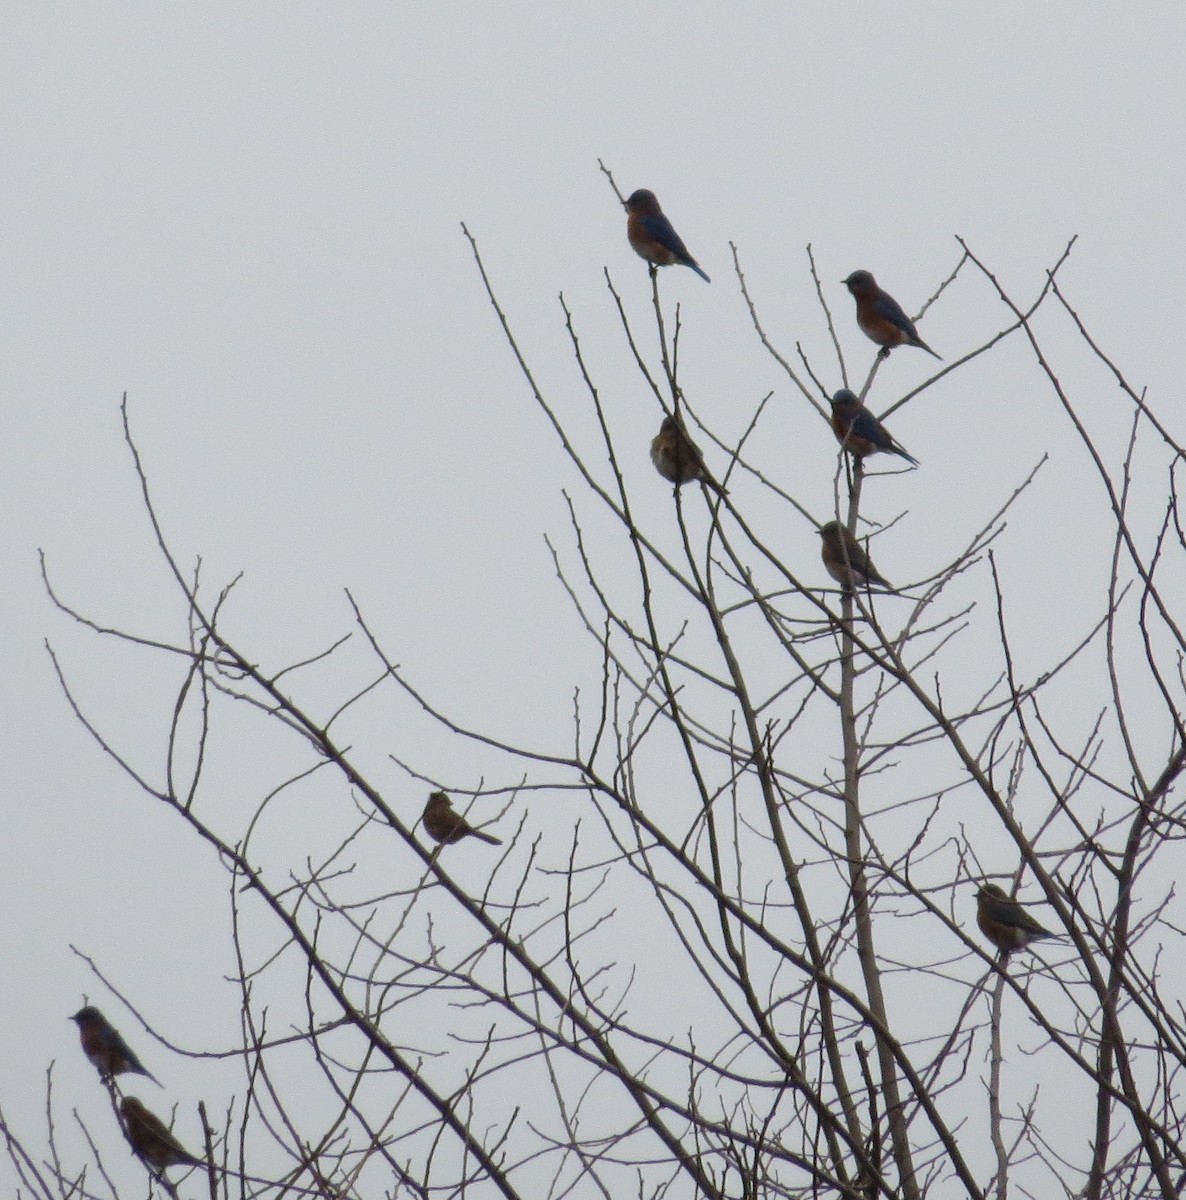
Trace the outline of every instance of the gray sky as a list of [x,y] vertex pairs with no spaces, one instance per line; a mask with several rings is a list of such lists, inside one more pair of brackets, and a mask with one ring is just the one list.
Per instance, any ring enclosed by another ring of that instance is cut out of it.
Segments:
[[[811,242],[851,367],[861,378],[872,357],[839,279],[864,266],[913,312],[959,259],[958,233],[1025,299],[1068,240],[1080,236],[1062,283],[1103,345],[1171,418],[1180,392],[1178,343],[1165,335],[1185,247],[1181,4],[862,5],[629,3],[506,5],[21,3],[7,13],[0,45],[4,342],[0,378],[9,418],[3,453],[4,754],[0,792],[6,810],[0,936],[7,962],[3,1108],[32,1134],[50,1059],[69,1104],[92,1084],[66,1018],[96,986],[68,945],[91,952],[155,1019],[217,1044],[235,1019],[220,872],[184,832],[134,790],[73,723],[42,644],[51,638],[84,699],[157,771],[175,675],[150,658],[82,638],[53,612],[38,581],[39,547],[65,597],[98,619],[164,638],[183,634],[182,614],[152,545],[121,436],[118,404],[123,391],[169,539],[185,564],[201,554],[211,585],[245,572],[230,624],[260,660],[280,665],[322,647],[350,624],[342,589],[350,587],[398,659],[473,724],[554,747],[566,743],[573,681],[560,664],[581,645],[541,536],[567,528],[560,489],[577,481],[523,385],[486,302],[459,222],[467,222],[542,385],[605,467],[563,332],[558,293],[571,305],[638,483],[658,507],[671,502],[645,457],[659,414],[625,359],[602,273],[606,267],[646,334],[647,271],[625,243],[624,218],[596,164],[603,158],[625,191],[650,186],[714,283],[674,267],[661,276],[665,298],[684,306],[683,376],[694,406],[723,439],[739,436],[761,396],[776,391],[764,461],[818,515],[830,506],[835,443],[757,344],[730,268],[734,241],[770,333],[789,354],[799,340],[831,388],[840,382],[805,267]],[[1023,510],[1023,521],[1059,531],[1090,523],[1074,492],[1081,452],[1057,453],[1055,405],[1020,341],[899,413],[892,429],[924,467],[888,485],[886,508],[931,516],[886,536],[877,563],[894,580],[918,579],[944,564],[1049,447],[1057,454]],[[926,315],[923,337],[951,360],[1006,323],[986,285],[970,273]],[[1074,608],[1079,581],[1021,544],[1001,564],[1022,605]],[[1123,427],[1117,390],[1076,356],[1060,364],[1095,428]],[[879,372],[872,405],[881,409],[932,373],[933,360],[903,349]],[[149,1066],[183,1096],[230,1086],[221,1075],[142,1046]],[[239,771],[226,777],[226,804],[252,804],[270,776],[245,735]],[[485,769],[441,742],[421,747],[442,773],[476,785]],[[807,523],[786,529],[786,555],[824,584]],[[424,793],[387,763],[383,783],[413,814]],[[1056,344],[1073,345],[1052,312],[1043,327]]]

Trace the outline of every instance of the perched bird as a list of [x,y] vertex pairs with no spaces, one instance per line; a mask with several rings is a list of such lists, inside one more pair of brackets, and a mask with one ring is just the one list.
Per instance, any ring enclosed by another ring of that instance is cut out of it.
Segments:
[[159,1086],[163,1086],[147,1071],[116,1029],[107,1021],[98,1008],[87,1005],[71,1017],[79,1028],[81,1045],[87,1057],[97,1069],[104,1080],[112,1080],[116,1075],[127,1073],[144,1075]]
[[893,588],[875,569],[867,553],[841,522],[832,519],[817,531],[822,538],[821,558],[829,574],[847,591],[878,585],[892,592]]
[[688,266],[707,281],[712,282],[689,252],[663,212],[653,192],[645,189],[640,189],[633,192],[623,204],[628,211],[627,234],[629,242],[638,255],[653,265],[665,266],[679,263]]
[[905,344],[923,349],[941,361],[941,356],[937,355],[918,335],[915,325],[895,300],[878,286],[872,274],[867,271],[859,270],[853,272],[843,281],[856,300],[857,321],[862,331],[874,342],[882,347],[881,356],[886,356],[893,347]]
[[439,843],[456,843],[468,834],[491,844],[502,845],[501,840],[470,825],[463,815],[455,811],[447,794],[442,791],[436,791],[429,796],[422,818],[424,826],[432,839]]
[[917,466],[919,462],[901,447],[878,420],[850,389],[845,388],[836,392],[830,401],[832,409],[831,422],[835,434],[842,446],[858,459],[879,451],[895,454]]
[[134,1151],[151,1169],[159,1173],[172,1166],[179,1165],[206,1166],[206,1162],[189,1153],[173,1135],[163,1121],[145,1107],[138,1099],[129,1096],[123,1098],[120,1108],[126,1136]]
[[701,452],[678,420],[670,415],[664,417],[659,433],[652,440],[650,453],[652,462],[660,475],[678,487],[686,483],[699,480],[720,494],[726,494],[725,489],[713,479],[706,469]]
[[1046,929],[1031,916],[1020,903],[1013,899],[998,885],[986,882],[979,889],[977,895],[977,924],[986,937],[1000,950],[1006,953],[1018,949],[1024,949],[1033,941],[1060,936]]

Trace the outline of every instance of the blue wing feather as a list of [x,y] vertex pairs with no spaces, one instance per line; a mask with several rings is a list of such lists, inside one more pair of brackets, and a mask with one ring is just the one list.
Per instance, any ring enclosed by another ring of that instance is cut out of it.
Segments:
[[688,257],[688,253],[682,241],[667,218],[661,214],[656,216],[645,216],[641,218],[641,224],[647,235],[666,248],[682,258]]
[[913,323],[898,303],[890,296],[883,292],[876,300],[874,306],[878,316],[888,321],[914,339],[919,336]]

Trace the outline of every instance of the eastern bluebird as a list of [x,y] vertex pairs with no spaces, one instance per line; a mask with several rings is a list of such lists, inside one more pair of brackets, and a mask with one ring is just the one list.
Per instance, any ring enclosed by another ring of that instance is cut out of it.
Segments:
[[707,281],[712,282],[688,252],[683,242],[663,213],[653,191],[640,189],[633,192],[623,204],[628,212],[627,234],[630,244],[639,256],[653,265],[664,266],[678,263],[688,266]]
[[678,488],[685,483],[699,480],[722,495],[726,494],[724,488],[714,480],[705,467],[699,447],[695,444],[677,419],[670,415],[664,417],[659,433],[652,440],[650,453],[652,462],[659,474]]
[[831,422],[835,434],[841,445],[858,459],[879,451],[895,454],[918,467],[918,461],[900,446],[877,419],[850,389],[845,388],[837,391],[831,400],[832,411]]
[[136,1155],[155,1172],[162,1173],[169,1167],[176,1165],[206,1166],[205,1161],[192,1155],[181,1145],[161,1119],[151,1112],[136,1098],[129,1096],[123,1098],[120,1107],[126,1136]]
[[821,558],[829,574],[847,591],[879,585],[892,592],[893,588],[875,569],[867,553],[841,522],[833,519],[817,530],[822,538]]
[[867,271],[859,270],[853,272],[843,281],[856,300],[857,321],[862,331],[873,341],[882,347],[881,356],[886,356],[893,347],[906,344],[922,348],[938,359],[943,360],[919,336],[914,324],[895,300],[878,286],[872,274]]
[[1016,949],[1024,949],[1033,941],[1060,936],[1043,927],[1015,900],[996,884],[986,883],[979,888],[977,895],[977,924],[986,937],[1000,950],[1007,953]]
[[437,791],[430,794],[422,817],[423,823],[430,837],[438,843],[455,843],[468,835],[476,837],[491,844],[502,845],[501,840],[470,825],[463,815],[455,811],[447,794],[442,791]]
[[116,1029],[110,1024],[96,1007],[86,1005],[70,1018],[79,1026],[81,1045],[86,1055],[106,1082],[118,1074],[131,1073],[144,1075],[159,1086],[163,1086],[147,1071]]

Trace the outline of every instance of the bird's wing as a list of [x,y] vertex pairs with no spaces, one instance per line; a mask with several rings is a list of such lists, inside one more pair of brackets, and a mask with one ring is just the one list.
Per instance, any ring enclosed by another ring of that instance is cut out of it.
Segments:
[[899,329],[907,333],[913,338],[917,338],[917,332],[913,323],[898,303],[889,295],[883,293],[875,300],[875,310],[878,316],[888,321]]
[[667,218],[662,215],[655,215],[641,217],[641,224],[646,233],[657,242],[678,255],[686,257],[688,253],[682,241]]
[[850,429],[851,434],[868,441],[883,449],[888,449],[893,445],[892,440],[880,422],[870,413],[866,410],[862,410],[855,415],[852,421]]

